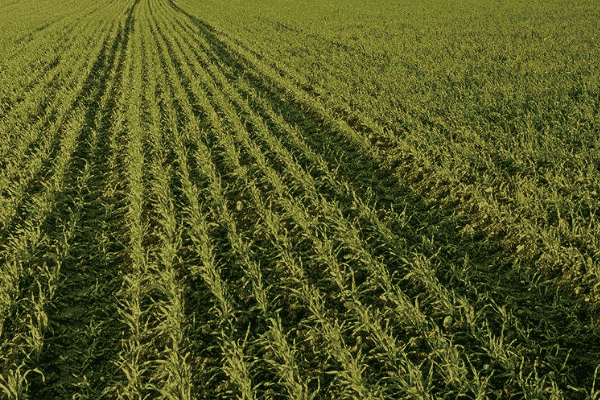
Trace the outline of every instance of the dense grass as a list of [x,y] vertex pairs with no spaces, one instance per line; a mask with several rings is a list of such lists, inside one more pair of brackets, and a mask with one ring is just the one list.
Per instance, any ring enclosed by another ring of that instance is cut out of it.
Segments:
[[29,0],[0,3],[0,397],[10,399],[189,399],[193,398],[292,399],[508,398],[595,399],[600,398],[600,235],[598,221],[600,182],[600,5],[590,0],[531,2],[505,1],[326,1],[153,0],[58,2]]

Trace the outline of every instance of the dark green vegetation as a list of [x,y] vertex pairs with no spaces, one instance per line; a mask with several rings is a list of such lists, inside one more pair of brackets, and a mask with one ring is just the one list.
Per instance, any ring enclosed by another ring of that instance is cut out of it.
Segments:
[[594,0],[555,1],[344,1],[206,0],[66,1],[0,1],[0,397],[8,399],[399,399],[403,398],[534,399],[600,399],[600,201],[600,3]]

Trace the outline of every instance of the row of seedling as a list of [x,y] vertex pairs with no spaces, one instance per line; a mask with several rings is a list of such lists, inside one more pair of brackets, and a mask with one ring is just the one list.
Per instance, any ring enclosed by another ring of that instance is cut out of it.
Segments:
[[[27,384],[26,376],[31,372],[30,366],[39,358],[44,342],[44,335],[48,327],[48,311],[56,292],[62,258],[67,256],[79,214],[76,209],[59,228],[64,232],[56,243],[52,243],[48,234],[43,228],[45,221],[54,210],[58,197],[63,190],[82,129],[85,123],[85,105],[81,104],[82,96],[88,92],[85,83],[86,77],[93,72],[95,57],[102,52],[105,42],[115,33],[110,26],[95,23],[91,28],[100,36],[94,47],[84,54],[69,52],[69,57],[74,60],[72,69],[60,70],[65,80],[61,82],[69,89],[61,92],[61,101],[52,100],[56,109],[39,122],[26,127],[35,129],[30,133],[24,133],[20,139],[20,152],[30,146],[24,141],[39,142],[31,160],[19,174],[23,177],[15,182],[12,194],[17,197],[8,202],[3,215],[3,228],[10,228],[10,232],[3,232],[5,240],[0,251],[2,262],[2,286],[1,291],[6,294],[2,300],[0,311],[1,341],[2,354],[0,372],[0,388],[10,398],[19,398],[26,392]],[[90,26],[81,27],[83,33],[90,33]],[[30,192],[33,185],[41,185],[35,193]],[[42,178],[47,180],[43,183],[36,181]],[[12,172],[17,173],[9,168],[7,175]],[[76,40],[71,46],[77,46]],[[54,156],[49,160],[51,152]]]

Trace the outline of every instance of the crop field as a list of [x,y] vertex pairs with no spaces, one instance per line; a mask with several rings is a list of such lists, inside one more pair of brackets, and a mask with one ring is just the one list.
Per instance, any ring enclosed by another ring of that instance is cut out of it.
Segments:
[[596,0],[296,0],[0,0],[0,399],[178,399],[600,399],[600,3]]

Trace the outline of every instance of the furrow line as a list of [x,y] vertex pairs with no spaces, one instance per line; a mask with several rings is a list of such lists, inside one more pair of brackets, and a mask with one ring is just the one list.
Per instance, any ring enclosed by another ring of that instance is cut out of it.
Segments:
[[[225,360],[223,369],[225,373],[244,398],[254,398],[254,389],[248,374],[252,366],[248,364],[244,356],[244,349],[247,338],[248,330],[244,342],[240,345],[235,338],[234,330],[227,332],[221,328],[221,340],[220,348]],[[243,268],[248,265],[250,274],[257,272],[259,275],[254,279],[250,278],[253,282],[253,290],[258,299],[265,297],[265,293],[262,287],[260,272],[256,267],[252,269],[252,263],[246,254],[248,250],[245,242],[239,235],[234,220],[224,204],[218,209],[219,220],[223,221],[227,230],[227,238],[237,256],[243,258],[238,265]],[[156,37],[159,38],[159,47],[162,47],[163,40],[167,40],[157,27]],[[212,193],[218,201],[222,190],[216,187],[214,189],[219,193]],[[166,70],[171,70],[168,65],[162,64]],[[262,301],[263,306],[266,306],[266,301]],[[169,72],[168,76],[175,75]]]
[[[333,276],[333,280],[338,283],[338,285],[342,291],[345,291],[345,285],[339,280],[342,275],[339,270],[335,273],[337,266],[337,260],[331,259],[331,255],[329,252],[330,256],[325,256],[330,260],[325,262],[332,270]],[[259,164],[264,165],[264,160],[260,161],[262,158],[262,154],[259,149],[254,148],[251,152],[255,158],[259,160]],[[233,88],[229,87],[225,89],[228,93],[234,93]],[[315,242],[315,245],[322,248],[323,243],[319,242]],[[316,194],[316,189],[312,185],[311,192]],[[302,181],[306,181],[306,177],[297,177]],[[247,146],[252,147],[248,142],[247,137],[245,140]],[[386,289],[389,291],[392,285],[387,285]],[[241,132],[243,128],[239,127],[236,131]],[[246,111],[250,116],[251,111],[248,110],[246,106]],[[370,255],[363,250],[363,256],[365,253],[368,257]],[[325,204],[324,207],[331,207]],[[375,274],[382,271],[375,271]],[[274,183],[275,186],[280,186],[276,184],[278,183]],[[254,119],[255,124],[257,119]],[[238,97],[233,94],[233,96]],[[239,103],[239,98],[237,99]],[[290,165],[287,166],[290,168]],[[341,229],[344,231],[344,228]],[[265,127],[260,127],[263,128]]]
[[[358,365],[346,358],[346,352],[339,350],[337,354],[345,368],[347,369],[349,375],[347,375],[352,382],[361,386],[356,382],[360,382],[361,378],[357,376],[353,365]],[[234,131],[239,132],[243,132],[243,127],[239,126],[236,126],[236,122],[231,113],[227,111],[228,118],[233,122],[234,126]],[[255,148],[254,151],[251,151],[256,158],[264,163],[264,161],[261,157],[256,155],[260,154]],[[333,334],[333,333],[337,332],[334,328],[329,329],[329,333]],[[362,389],[358,389],[358,393],[367,393]],[[246,137],[244,141],[247,147],[248,145],[248,141]],[[276,183],[273,185],[281,187],[281,182],[279,182],[279,185]],[[236,162],[235,160],[231,161],[235,164]],[[336,343],[335,339],[333,342]],[[264,164],[263,168],[264,171]]]
[[[369,264],[374,265],[380,265],[380,264],[371,259],[370,254],[363,249],[361,254],[364,258],[366,255],[366,260],[370,260]],[[384,279],[385,282],[388,282],[384,288],[386,293],[390,293],[392,290],[392,286],[389,282],[389,279]],[[347,243],[354,244],[354,246],[348,246],[351,247],[355,247],[357,243],[359,243],[357,234],[355,234],[353,239],[351,238],[351,242],[345,242]],[[378,270],[372,270],[373,276],[381,276],[382,269],[381,268]],[[341,228],[340,232],[344,232],[348,230],[348,225]],[[230,88],[224,90],[229,93],[235,93],[230,86]],[[428,277],[424,277],[426,283],[430,278]],[[254,154],[262,154],[255,150]],[[251,116],[253,115],[246,110],[247,114]],[[444,304],[450,304],[447,299]],[[314,184],[311,191],[314,193]],[[306,182],[306,179],[302,179],[302,181]],[[346,191],[348,191],[348,187],[346,185]],[[367,315],[363,311],[362,315]],[[445,366],[452,365],[450,364],[445,364]],[[449,367],[448,366],[449,370],[454,367]],[[372,324],[368,324],[369,326],[373,326]],[[240,132],[239,128],[237,131]],[[382,270],[385,272],[385,269]],[[439,293],[443,294],[444,292]],[[407,304],[406,302],[403,303]],[[215,75],[212,76],[215,77]],[[288,167],[289,170],[289,164]]]
[[[98,57],[87,87],[94,88],[85,96],[85,124],[82,128],[74,158],[60,198],[57,202],[50,225],[70,214],[74,220],[72,226],[73,236],[69,243],[70,251],[61,261],[61,273],[52,310],[48,315],[54,328],[45,339],[44,352],[37,366],[48,378],[45,383],[32,388],[31,395],[37,398],[54,397],[100,397],[108,384],[112,384],[118,374],[110,363],[118,351],[118,336],[119,326],[114,317],[117,307],[115,300],[117,271],[124,247],[119,240],[123,234],[113,220],[123,215],[119,210],[124,204],[114,197],[114,183],[119,180],[119,173],[114,155],[116,137],[121,127],[114,117],[123,107],[120,91],[127,68],[126,51],[130,27],[128,20],[118,20],[116,32],[111,42]],[[117,9],[124,11],[127,4],[120,4]]]
[[[192,388],[190,367],[187,360],[186,339],[183,335],[188,323],[184,312],[181,263],[182,229],[181,215],[176,215],[174,196],[173,175],[171,161],[171,144],[178,135],[177,130],[169,130],[157,113],[157,101],[171,113],[171,99],[162,74],[155,76],[153,67],[153,72],[144,71],[146,76],[151,75],[144,96],[145,109],[151,108],[150,115],[155,117],[148,121],[147,130],[149,134],[151,160],[148,172],[153,176],[151,199],[154,206],[153,213],[158,226],[154,241],[160,243],[156,259],[147,270],[154,275],[154,292],[158,294],[154,299],[155,317],[157,321],[154,330],[155,338],[154,342],[161,357],[151,361],[148,365],[154,365],[154,370],[148,381],[163,395],[183,399],[190,398]],[[153,60],[152,65],[158,65],[159,61],[158,49],[154,46],[150,46],[147,58]],[[159,97],[152,101],[152,96],[158,94]],[[145,27],[150,18],[143,20]],[[152,35],[144,34],[144,38],[148,38]]]
[[[53,175],[38,193],[28,193],[29,213],[20,217],[23,222],[16,235],[9,235],[7,242],[2,247],[1,253],[4,264],[17,271],[15,286],[7,290],[15,296],[7,305],[12,312],[8,320],[3,320],[2,353],[9,356],[0,360],[4,364],[11,359],[8,365],[3,366],[0,380],[15,393],[26,393],[28,384],[25,378],[31,369],[21,371],[26,363],[39,361],[44,342],[44,335],[48,327],[48,309],[54,296],[60,271],[60,261],[69,254],[69,242],[73,234],[73,224],[78,223],[75,215],[62,227],[65,234],[52,253],[48,247],[50,241],[47,230],[48,219],[54,209],[54,205],[62,192],[69,169],[76,151],[78,138],[85,123],[85,107],[77,104],[77,95],[83,88],[83,78],[78,84],[80,89],[71,93],[71,99],[65,103],[64,115],[55,130],[64,132],[53,168]],[[51,260],[37,266],[35,259],[45,253]],[[88,61],[87,71],[92,73],[93,67],[92,62]],[[29,311],[15,306],[22,303]],[[104,47],[105,43],[99,42],[100,47]],[[8,314],[2,312],[3,318]],[[29,299],[24,302],[20,299]]]
[[[28,98],[23,104],[30,108],[31,114],[26,110],[19,110],[18,113],[28,115],[29,124],[10,119],[3,120],[1,130],[5,130],[13,136],[7,139],[6,151],[1,155],[4,168],[0,180],[0,191],[7,190],[9,183],[12,190],[22,185],[24,177],[21,175],[26,171],[36,173],[31,170],[30,164],[37,162],[41,163],[46,157],[39,153],[40,149],[48,139],[45,135],[47,127],[55,121],[60,111],[64,99],[69,97],[69,93],[62,93],[61,87],[73,85],[79,75],[74,72],[79,72],[88,60],[84,57],[78,57],[78,62],[65,71],[55,69],[54,74],[49,74],[47,81],[50,86],[46,87],[39,86],[36,90],[42,96],[46,96],[43,101],[46,105],[53,104],[49,107],[38,105],[38,98]],[[99,26],[94,34],[99,34],[103,28]]]
[[[253,288],[259,306],[263,314],[267,312],[267,307],[266,294],[262,282],[261,272],[259,266],[247,256],[247,250],[240,246],[238,250],[243,259],[242,264],[248,268],[246,271],[250,279],[253,283]],[[174,54],[172,46],[168,46],[167,45],[171,60],[177,60],[178,56]],[[238,220],[237,225],[242,225],[241,221]],[[241,203],[237,203],[236,206],[238,209]],[[174,72],[172,76],[176,76]],[[239,213],[241,210],[238,210]]]
[[32,40],[30,46],[17,46],[19,53],[9,56],[5,55],[5,67],[10,73],[5,77],[1,75],[2,89],[2,103],[0,103],[0,117],[7,118],[12,114],[22,118],[24,112],[13,109],[30,98],[29,93],[41,85],[47,86],[50,81],[48,77],[66,57],[66,53],[71,52],[77,54],[81,52],[82,46],[74,48],[73,43],[81,40],[86,36],[81,34],[88,31],[90,24],[97,25],[97,20],[94,14],[89,9],[89,4],[79,15],[73,12],[63,24],[54,26],[53,32],[44,32],[42,39]]

